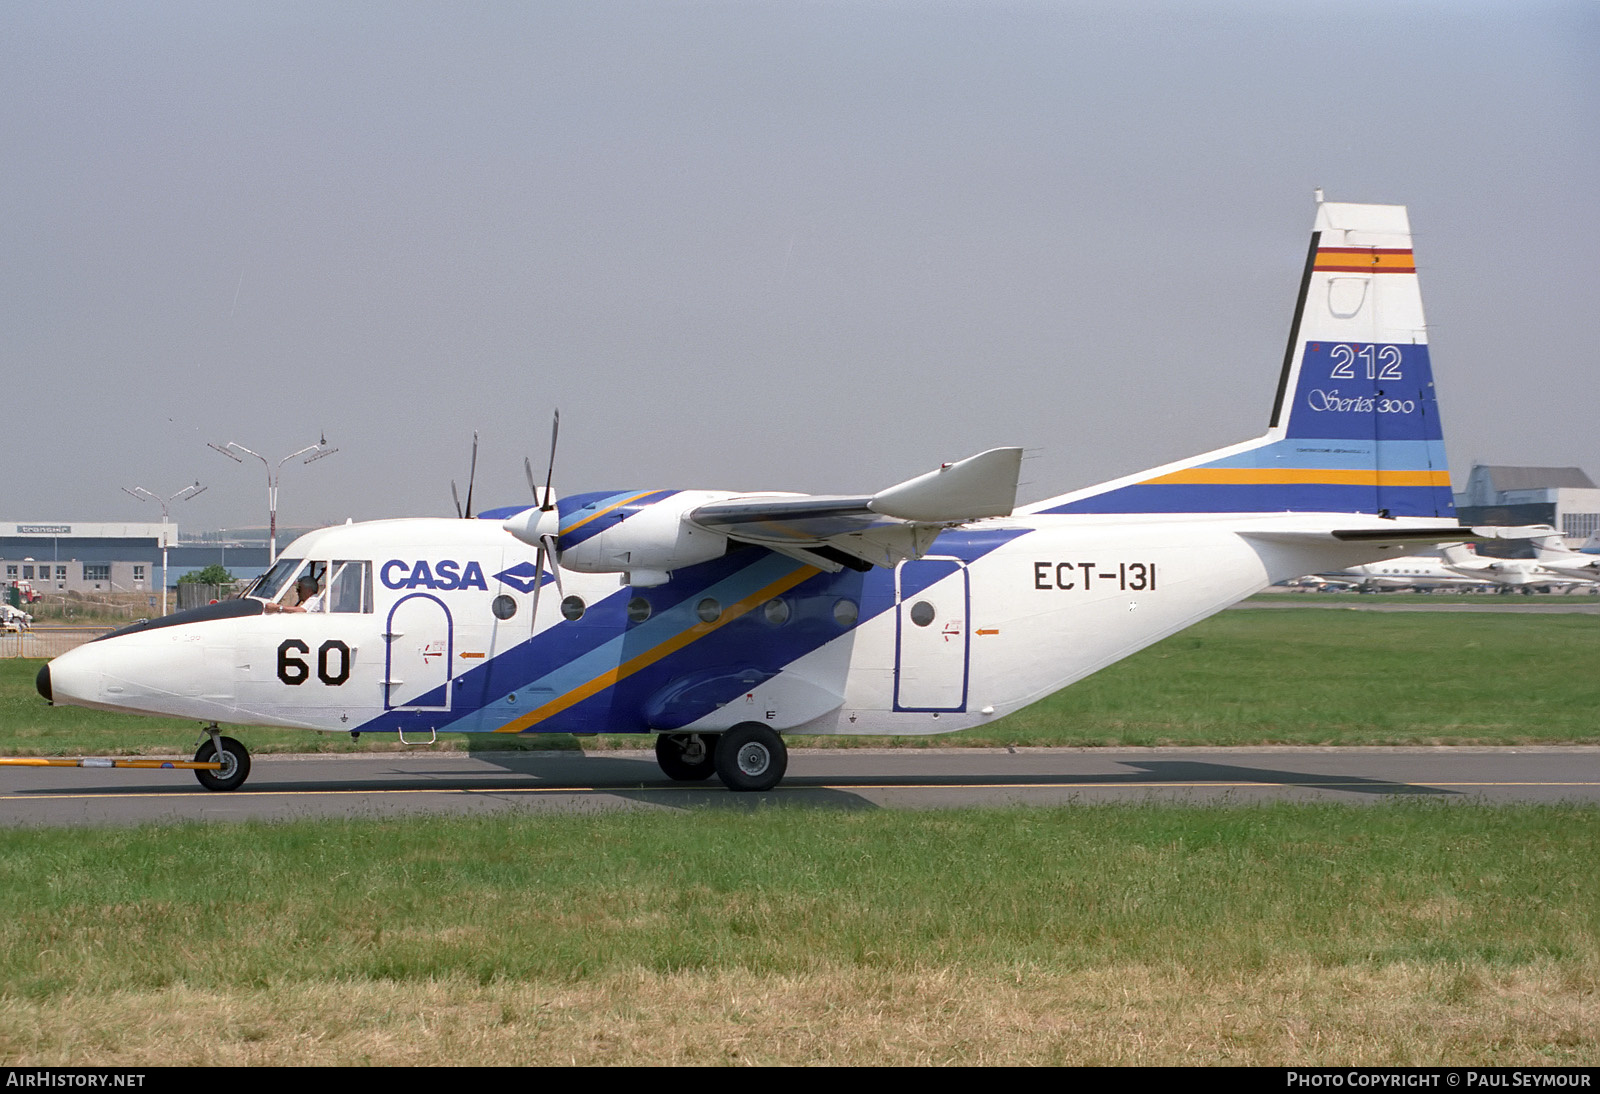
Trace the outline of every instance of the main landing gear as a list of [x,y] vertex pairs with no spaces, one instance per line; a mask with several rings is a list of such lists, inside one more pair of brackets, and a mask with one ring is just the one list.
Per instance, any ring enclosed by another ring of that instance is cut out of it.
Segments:
[[783,777],[787,766],[787,750],[780,736],[767,726],[754,722],[740,724],[720,734],[659,734],[656,743],[656,756],[662,771],[675,781],[698,781],[707,778],[714,772],[731,791],[764,791],[772,789]]
[[655,749],[658,763],[664,774],[676,781],[699,781],[710,777],[715,771],[713,751],[717,737],[698,734],[664,734],[657,735]]

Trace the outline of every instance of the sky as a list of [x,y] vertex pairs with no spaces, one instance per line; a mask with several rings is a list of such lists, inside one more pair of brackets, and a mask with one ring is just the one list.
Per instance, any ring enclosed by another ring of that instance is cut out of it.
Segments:
[[280,525],[452,513],[451,480],[465,492],[473,431],[480,433],[477,507],[527,502],[524,456],[543,479],[553,410],[561,410],[557,492],[678,487],[864,494],[998,444],[1026,447],[1021,501],[1042,498],[1261,434],[1267,423],[1314,211],[1313,196],[1409,205],[1449,456],[1458,489],[1474,462],[1583,467],[1600,479],[1600,370],[1588,332],[1600,303],[1600,3],[1498,3],[816,2],[278,3],[0,3],[0,242],[0,298],[7,454],[0,519],[153,522],[160,510],[122,492],[138,485],[165,497],[198,480],[206,493],[172,507],[184,531],[265,524],[266,469],[209,450],[233,441],[276,461],[324,437],[334,455],[281,469]]

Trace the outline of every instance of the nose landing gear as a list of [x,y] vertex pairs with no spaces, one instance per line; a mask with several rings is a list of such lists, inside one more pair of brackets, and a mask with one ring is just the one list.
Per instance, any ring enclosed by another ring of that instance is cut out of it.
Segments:
[[230,791],[242,786],[248,777],[250,769],[250,759],[247,749],[235,739],[219,735],[218,727],[214,724],[206,729],[209,739],[202,742],[194,757],[195,763],[219,763],[217,769],[201,768],[194,769],[197,780],[206,789],[212,791]]

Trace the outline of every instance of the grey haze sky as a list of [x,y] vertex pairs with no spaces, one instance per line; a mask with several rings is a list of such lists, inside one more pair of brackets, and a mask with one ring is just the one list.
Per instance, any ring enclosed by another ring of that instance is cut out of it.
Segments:
[[1410,205],[1449,452],[1459,485],[1472,462],[1600,466],[1600,380],[1589,330],[1600,296],[1595,194],[1600,168],[1600,3],[605,3],[570,3],[8,3],[0,8],[0,175],[7,460],[0,515],[13,520],[159,520],[118,488],[140,484],[165,495],[198,478],[211,489],[174,513],[186,529],[262,523],[263,469],[232,464],[204,446],[234,440],[277,458],[326,434],[339,453],[310,467],[285,466],[280,520],[294,524],[450,512],[449,480],[465,480],[471,431],[480,430],[479,505],[524,502],[523,455],[542,473],[552,408],[562,409],[558,491],[664,486],[866,492],[993,445],[1026,445],[1025,501],[1254,436],[1265,429],[1319,186],[1333,199]]

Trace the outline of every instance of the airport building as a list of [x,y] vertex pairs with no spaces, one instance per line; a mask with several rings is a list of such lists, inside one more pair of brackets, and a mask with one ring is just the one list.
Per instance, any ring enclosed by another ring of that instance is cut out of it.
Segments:
[[38,593],[160,591],[162,578],[162,545],[167,543],[167,581],[174,584],[180,575],[218,563],[238,577],[253,577],[267,568],[267,546],[220,539],[194,544],[181,539],[177,524],[117,522],[38,521],[34,522],[0,522],[0,577],[5,585],[27,580]]
[[1600,488],[1578,467],[1526,467],[1491,465],[1474,465],[1464,491],[1454,496],[1458,515],[1464,524],[1509,526],[1547,523],[1557,529],[1572,547],[1579,545],[1600,531]]

